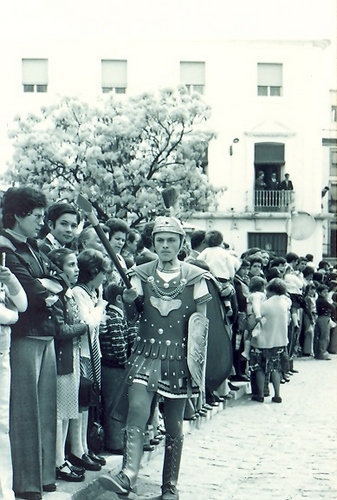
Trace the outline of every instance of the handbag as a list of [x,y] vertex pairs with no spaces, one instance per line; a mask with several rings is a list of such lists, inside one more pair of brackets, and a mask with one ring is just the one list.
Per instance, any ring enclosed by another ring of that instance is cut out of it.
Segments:
[[92,370],[93,378],[95,380],[92,380],[87,377],[81,375],[80,379],[79,394],[79,406],[83,408],[87,408],[97,406],[100,400],[100,390],[98,382],[96,376],[94,363],[93,358],[92,346],[91,341],[89,330],[88,331],[88,340]]
[[99,403],[99,389],[98,384],[94,382],[90,379],[84,376],[80,376],[79,397],[79,406],[83,408],[87,408],[95,406]]
[[87,434],[87,440],[88,446],[91,451],[97,455],[103,450],[104,446],[104,429],[100,422],[102,421],[100,415],[101,409],[99,403],[97,406],[90,408],[89,413],[89,418]]

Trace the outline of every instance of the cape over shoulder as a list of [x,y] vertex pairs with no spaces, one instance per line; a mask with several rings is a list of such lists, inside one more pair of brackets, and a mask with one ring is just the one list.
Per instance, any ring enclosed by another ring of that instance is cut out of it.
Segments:
[[[209,278],[209,272],[192,264],[187,263],[182,261],[181,263],[180,261],[182,277],[187,280],[187,285],[192,285],[198,282],[202,278]],[[128,273],[130,276],[135,275],[139,277],[143,281],[147,281],[148,277],[153,276],[156,270],[158,265],[158,261],[156,260],[141,265],[132,267]]]

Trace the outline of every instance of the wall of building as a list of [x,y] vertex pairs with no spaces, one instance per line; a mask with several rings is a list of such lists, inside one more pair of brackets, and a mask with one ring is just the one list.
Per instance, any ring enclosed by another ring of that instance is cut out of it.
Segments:
[[[91,102],[104,97],[101,92],[101,59],[127,59],[127,94],[134,94],[160,87],[175,86],[180,83],[180,61],[204,61],[206,70],[205,81],[205,98],[212,108],[212,117],[208,125],[217,132],[217,138],[210,144],[208,174],[212,184],[228,188],[221,199],[216,219],[196,219],[204,227],[214,224],[227,235],[227,240],[239,254],[247,248],[247,233],[262,230],[266,232],[286,232],[287,213],[275,218],[254,214],[254,143],[259,142],[280,142],[285,144],[285,164],[281,173],[289,172],[295,188],[294,210],[308,212],[315,217],[322,213],[321,191],[327,180],[327,151],[322,152],[322,105],[332,85],[323,77],[329,43],[323,40],[284,40],[274,41],[243,40],[239,41],[203,40],[122,40],[113,39],[113,33],[111,38],[94,41],[88,39],[20,42],[14,43],[0,51],[0,66],[5,69],[6,78],[0,80],[0,174],[13,153],[7,135],[15,115],[39,110],[40,106],[53,103],[58,95],[78,96]],[[23,93],[21,75],[22,58],[48,58],[48,93]],[[257,97],[257,66],[259,62],[280,63],[283,67],[283,97]],[[306,253],[320,254],[325,234],[324,220],[317,219],[314,234],[304,242],[291,240],[289,248],[302,254],[307,246]],[[233,143],[234,137],[240,141]],[[228,154],[232,145],[232,155]]]

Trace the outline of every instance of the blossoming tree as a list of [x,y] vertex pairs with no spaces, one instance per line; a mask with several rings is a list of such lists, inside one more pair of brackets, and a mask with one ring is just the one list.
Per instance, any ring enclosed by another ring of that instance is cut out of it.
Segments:
[[56,104],[42,108],[39,113],[15,118],[15,126],[10,134],[13,141],[14,153],[6,175],[7,182],[16,185],[31,185],[41,188],[51,202],[61,199],[74,200],[79,193],[90,199],[102,217],[116,216],[122,218],[129,217],[133,225],[149,219],[155,214],[161,214],[164,208],[162,190],[173,185],[177,194],[176,215],[186,220],[192,212],[209,210],[215,207],[217,190],[210,185],[204,167],[208,145],[215,134],[207,128],[207,120],[210,115],[210,108],[198,94],[189,94],[184,86],[177,89],[164,89],[155,94],[148,93],[133,97],[108,95],[92,106],[76,98],[62,97]]

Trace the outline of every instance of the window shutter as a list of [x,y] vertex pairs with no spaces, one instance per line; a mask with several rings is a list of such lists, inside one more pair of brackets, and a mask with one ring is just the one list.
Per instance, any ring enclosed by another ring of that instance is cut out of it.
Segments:
[[48,85],[48,59],[22,59],[22,81],[23,85],[32,85],[30,84],[39,85]]
[[205,62],[180,62],[180,73],[181,83],[187,85],[205,85]]
[[101,60],[102,78],[102,87],[112,87],[114,88],[119,87],[123,88],[127,86],[127,60]]
[[262,63],[258,63],[258,86],[269,86],[282,87],[282,64]]
[[255,165],[264,164],[273,164],[284,165],[285,163],[284,157],[285,151],[285,147],[283,143],[277,143],[270,142],[266,143],[256,143],[254,148],[255,150],[255,154],[254,161]]

